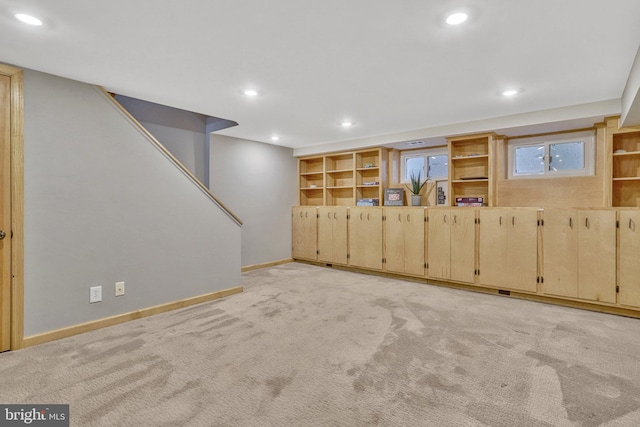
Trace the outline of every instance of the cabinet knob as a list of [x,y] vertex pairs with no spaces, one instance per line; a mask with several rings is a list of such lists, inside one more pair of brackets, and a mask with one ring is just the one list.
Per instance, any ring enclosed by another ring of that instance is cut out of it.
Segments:
[[337,212],[334,212],[334,219],[337,219]]
[[569,217],[569,225],[572,230],[573,228],[573,224],[572,217]]
[[6,233],[2,230],[0,230],[0,240],[4,239],[6,237]]

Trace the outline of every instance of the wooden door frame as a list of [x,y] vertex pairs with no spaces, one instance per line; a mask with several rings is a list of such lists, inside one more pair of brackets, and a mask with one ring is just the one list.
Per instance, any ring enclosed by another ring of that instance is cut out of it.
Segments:
[[0,74],[9,77],[11,82],[10,107],[10,154],[11,218],[11,229],[7,237],[11,239],[11,302],[10,349],[15,350],[23,347],[24,335],[24,122],[23,118],[24,110],[23,70],[9,65],[0,64]]

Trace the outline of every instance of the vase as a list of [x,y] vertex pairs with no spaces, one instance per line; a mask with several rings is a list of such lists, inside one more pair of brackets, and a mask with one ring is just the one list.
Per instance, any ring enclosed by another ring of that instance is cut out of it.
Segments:
[[413,194],[415,195],[411,195],[411,205],[414,206],[421,206],[421,195],[417,195]]

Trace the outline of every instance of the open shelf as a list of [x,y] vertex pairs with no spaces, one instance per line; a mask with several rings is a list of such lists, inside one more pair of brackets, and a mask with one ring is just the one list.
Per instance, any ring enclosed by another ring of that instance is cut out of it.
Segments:
[[492,158],[494,139],[494,134],[467,136],[448,138],[449,150],[449,202],[451,206],[456,206],[456,197],[483,197],[486,205],[493,206],[493,162]]
[[381,200],[386,178],[386,157],[387,149],[380,148],[352,152],[334,153],[318,156],[299,158],[299,172],[298,176],[299,184],[299,205],[355,206],[358,199],[370,198]]
[[612,147],[612,205],[616,207],[640,207],[640,130],[634,130],[623,129],[613,132],[611,137]]

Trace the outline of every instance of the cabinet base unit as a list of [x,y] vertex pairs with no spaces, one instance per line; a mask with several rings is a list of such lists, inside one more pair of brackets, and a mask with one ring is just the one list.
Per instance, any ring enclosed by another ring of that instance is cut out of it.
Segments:
[[388,276],[517,298],[640,318],[640,208],[589,208],[473,207],[299,206],[292,209],[292,256],[293,260]]

